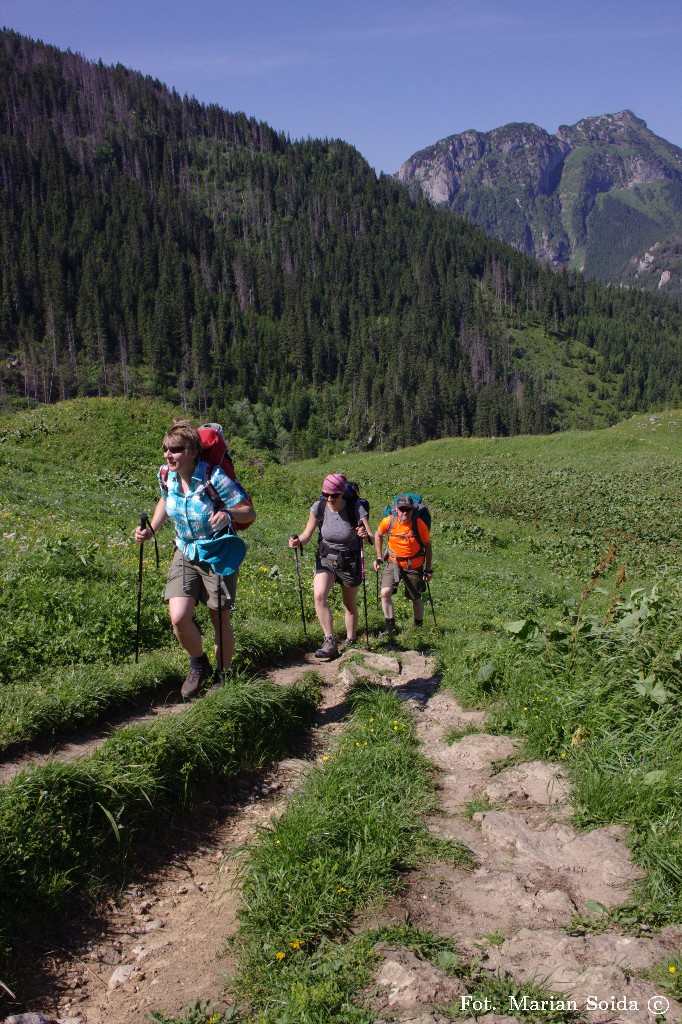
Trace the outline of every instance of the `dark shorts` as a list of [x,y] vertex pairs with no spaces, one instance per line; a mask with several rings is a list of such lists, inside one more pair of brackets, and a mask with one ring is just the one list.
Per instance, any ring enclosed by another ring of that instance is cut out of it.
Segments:
[[[218,591],[219,581],[222,581],[221,609],[231,611],[235,608],[238,571],[228,576],[219,577],[206,562],[193,562],[183,557],[180,551],[176,549],[169,571],[164,596],[166,602],[172,597],[192,597],[195,601],[203,603],[210,609],[218,609]],[[184,581],[183,578],[183,561],[184,563]]]
[[383,590],[393,586],[393,594],[397,593],[400,581],[404,583],[406,597],[411,601],[418,600],[422,598],[425,587],[423,580],[423,566],[413,569],[401,569],[393,562],[388,562],[384,566],[381,583]]
[[324,572],[332,574],[337,582],[345,587],[356,588],[360,585],[362,578],[361,560],[359,551],[344,554],[331,552],[324,556],[321,556],[318,549],[315,565],[315,573]]

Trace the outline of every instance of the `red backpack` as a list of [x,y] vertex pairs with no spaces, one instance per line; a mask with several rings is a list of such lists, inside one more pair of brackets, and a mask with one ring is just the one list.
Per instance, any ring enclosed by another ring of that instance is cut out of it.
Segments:
[[[237,476],[227,445],[222,425],[215,423],[207,423],[198,428],[198,433],[202,442],[202,448],[200,460],[209,464],[205,472],[204,486],[216,510],[224,508],[222,500],[210,479],[214,468],[219,467],[236,483],[244,490]],[[163,487],[167,487],[168,466],[162,466],[160,472],[160,476]],[[233,521],[234,530],[246,530],[252,524]],[[244,491],[246,499],[252,506],[251,497]]]

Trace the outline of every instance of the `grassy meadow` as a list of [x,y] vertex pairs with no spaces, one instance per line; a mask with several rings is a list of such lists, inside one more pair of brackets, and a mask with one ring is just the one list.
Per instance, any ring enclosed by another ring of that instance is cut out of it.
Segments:
[[[465,703],[485,707],[490,731],[525,736],[524,755],[564,761],[573,784],[577,823],[587,828],[613,822],[627,827],[631,849],[647,873],[631,904],[612,913],[592,905],[574,923],[578,931],[616,924],[636,928],[682,920],[681,780],[682,604],[681,564],[682,416],[667,412],[641,416],[601,431],[534,437],[442,440],[400,451],[337,456],[282,466],[238,440],[232,445],[235,463],[259,511],[239,583],[234,697],[207,698],[204,725],[191,726],[198,704],[149,735],[121,729],[93,761],[68,771],[34,768],[0,790],[0,920],[6,921],[22,879],[40,879],[33,913],[57,909],[74,889],[94,891],[113,874],[101,865],[116,860],[119,876],[135,864],[134,835],[145,817],[189,802],[192,786],[163,786],[162,773],[179,770],[203,783],[211,770],[203,737],[224,726],[217,740],[233,751],[227,772],[277,756],[289,729],[304,729],[316,700],[310,686],[288,696],[285,715],[265,686],[241,707],[242,681],[283,657],[317,645],[320,635],[312,604],[313,547],[301,555],[308,637],[302,629],[295,559],[286,542],[291,532],[300,532],[326,472],[339,469],[360,483],[376,525],[382,506],[403,489],[422,492],[433,514],[433,611],[427,603],[423,630],[412,628],[410,605],[397,597],[398,646],[432,650],[444,682]],[[161,404],[104,399],[75,401],[0,418],[0,543],[3,583],[0,594],[0,750],[39,736],[65,736],[144,695],[176,692],[186,667],[170,629],[161,595],[173,543],[169,524],[160,531],[161,570],[155,568],[152,544],[144,552],[139,665],[134,664],[139,549],[131,538],[140,514],[154,509],[161,437],[175,410]],[[244,1021],[365,1021],[348,992],[332,985],[332,963],[361,985],[371,945],[342,941],[354,913],[367,899],[394,886],[397,872],[421,851],[419,815],[431,801],[429,777],[402,711],[372,691],[359,694],[335,758],[346,759],[367,716],[401,730],[401,747],[382,745],[380,735],[362,757],[356,789],[343,796],[350,769],[313,778],[279,823],[254,843],[244,875],[248,906],[238,943],[243,964],[238,993],[248,1007]],[[341,812],[331,849],[318,849],[301,892],[302,834],[346,800],[357,815]],[[381,846],[370,823],[379,796],[401,811],[390,849]],[[366,598],[372,643],[381,623],[374,572],[368,567]],[[29,820],[39,809],[41,828],[59,830],[59,843],[38,844]],[[435,960],[457,969],[455,953],[431,939]],[[283,719],[282,734],[265,743],[269,715]],[[6,959],[11,953],[10,929],[0,929]],[[398,771],[407,780],[399,795],[390,792]],[[287,906],[300,908],[294,935]],[[209,1015],[197,1010],[191,1020],[201,1024]],[[31,919],[27,894],[21,912]]]

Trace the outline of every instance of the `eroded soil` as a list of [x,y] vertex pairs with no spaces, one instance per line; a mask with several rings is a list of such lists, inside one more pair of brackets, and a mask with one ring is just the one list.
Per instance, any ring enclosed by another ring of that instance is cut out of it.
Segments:
[[[635,937],[613,931],[573,937],[562,928],[593,899],[609,907],[625,902],[637,877],[621,830],[612,827],[577,833],[571,825],[570,793],[559,766],[536,762],[518,763],[518,740],[472,732],[450,746],[443,738],[449,728],[483,727],[483,713],[463,710],[451,696],[439,692],[431,663],[417,652],[400,653],[400,658],[370,654],[353,650],[334,663],[320,664],[310,657],[272,673],[274,682],[290,683],[314,667],[324,679],[324,700],[315,725],[312,744],[300,756],[281,762],[255,782],[245,783],[241,800],[213,808],[184,840],[183,850],[109,905],[95,926],[70,945],[68,933],[27,979],[20,995],[23,1006],[57,1019],[84,1024],[141,1024],[153,1008],[176,1014],[208,999],[215,1010],[225,1009],[224,980],[233,967],[225,943],[237,928],[239,850],[268,819],[281,813],[289,796],[328,747],[344,716],[343,696],[356,674],[372,674],[410,703],[426,755],[434,762],[441,806],[428,822],[434,833],[462,841],[476,854],[477,866],[472,872],[429,861],[406,878],[403,891],[380,910],[358,921],[358,927],[405,923],[454,938],[463,956],[480,958],[483,970],[509,972],[518,982],[535,981],[561,998],[610,1004],[586,1012],[589,1019],[637,1024],[666,1019],[654,1012],[659,991],[646,976],[651,967],[680,952],[682,927],[669,927],[658,933]],[[401,948],[379,945],[380,962],[374,982],[364,996],[379,1022],[400,1021],[415,1024],[445,1024],[444,1007],[465,1007],[467,997],[462,983]],[[476,1015],[489,1024],[525,1017],[512,1006],[486,1007]],[[682,1008],[671,1000],[666,1021],[680,1021]],[[473,799],[486,808],[470,817],[462,814]],[[628,1009],[610,1006],[625,998]]]

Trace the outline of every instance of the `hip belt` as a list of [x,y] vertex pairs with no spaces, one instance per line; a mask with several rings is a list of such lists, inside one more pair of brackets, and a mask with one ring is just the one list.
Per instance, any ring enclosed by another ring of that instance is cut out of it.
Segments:
[[389,551],[387,555],[389,562],[393,562],[397,564],[400,569],[416,569],[422,567],[424,560],[424,556],[420,554],[408,557],[403,557],[395,555]]

